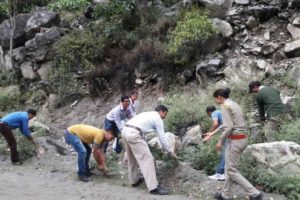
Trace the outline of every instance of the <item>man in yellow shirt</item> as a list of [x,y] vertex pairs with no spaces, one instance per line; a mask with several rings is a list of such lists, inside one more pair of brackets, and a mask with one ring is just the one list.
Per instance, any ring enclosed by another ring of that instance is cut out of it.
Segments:
[[[78,154],[78,174],[79,180],[86,182],[92,181],[89,177],[92,174],[89,169],[89,161],[91,153],[93,150],[93,155],[97,163],[99,169],[106,173],[108,170],[105,164],[105,160],[103,147],[105,142],[111,141],[115,136],[113,130],[103,130],[89,125],[81,124],[71,125],[64,133],[65,140],[67,144],[71,145]],[[91,149],[90,144],[94,144]]]

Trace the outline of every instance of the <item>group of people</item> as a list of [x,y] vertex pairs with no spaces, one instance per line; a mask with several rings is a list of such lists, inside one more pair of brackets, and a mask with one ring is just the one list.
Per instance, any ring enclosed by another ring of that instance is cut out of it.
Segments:
[[[104,174],[109,174],[109,170],[106,165],[105,160],[105,153],[108,146],[108,142],[116,138],[114,147],[114,151],[118,153],[122,152],[121,137],[126,150],[128,169],[128,179],[132,187],[136,187],[145,181],[148,190],[152,194],[164,195],[170,193],[167,189],[160,186],[157,180],[156,175],[154,159],[145,139],[146,134],[152,132],[156,132],[164,150],[173,158],[177,158],[176,153],[171,150],[170,145],[165,135],[163,119],[168,115],[168,108],[163,105],[158,105],[154,111],[144,112],[136,114],[136,101],[138,98],[138,93],[134,92],[129,96],[122,96],[120,104],[111,110],[105,117],[103,129],[84,124],[76,124],[69,127],[65,130],[64,135],[66,143],[70,144],[78,154],[78,174],[79,180],[86,182],[91,181],[90,176],[94,174],[89,167],[89,160],[92,153],[97,163],[98,169],[102,170]],[[209,132],[205,133],[202,141],[206,142],[220,130],[222,133],[219,141],[216,145],[216,150],[222,150],[221,160],[216,172],[217,173],[209,178],[226,181],[222,192],[214,197],[219,200],[227,200],[232,198],[232,190],[233,183],[240,185],[246,192],[250,200],[263,200],[262,193],[255,188],[251,183],[240,174],[237,168],[242,153],[247,145],[247,130],[242,109],[238,104],[229,98],[230,89],[217,89],[213,95],[216,103],[220,106],[221,110],[217,110],[215,106],[208,106],[206,111],[212,120],[212,125]],[[284,112],[284,106],[280,98],[280,94],[275,88],[268,86],[263,86],[259,81],[252,81],[249,85],[249,93],[257,93],[257,101],[260,119],[268,121],[266,128],[266,135],[267,141],[274,141],[274,131],[278,128],[280,119]],[[7,115],[0,120],[0,131],[6,140],[10,148],[12,163],[20,163],[15,137],[13,135],[11,129],[20,128],[22,133],[31,141],[34,143],[31,133],[28,127],[28,121],[36,116],[36,110],[30,109],[26,112],[15,112]],[[139,176],[138,169],[139,167],[143,177]]]

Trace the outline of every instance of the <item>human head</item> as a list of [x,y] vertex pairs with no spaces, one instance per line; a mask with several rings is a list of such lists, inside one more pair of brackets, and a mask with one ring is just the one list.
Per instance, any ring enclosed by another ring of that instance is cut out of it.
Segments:
[[28,118],[31,119],[35,117],[37,113],[35,109],[28,109],[27,111],[28,115]]
[[224,88],[226,89],[219,89],[215,91],[213,95],[217,104],[223,104],[225,100],[229,98],[229,96],[230,92],[231,92],[229,88]]
[[125,95],[126,96],[122,96],[121,99],[121,103],[124,109],[127,109],[130,103],[129,96]]
[[105,134],[104,135],[104,140],[107,141],[112,141],[114,138],[115,137],[114,132],[113,130],[106,130]]
[[162,119],[163,119],[167,116],[168,110],[166,106],[162,105],[158,105],[155,109],[155,111],[157,111]]
[[138,92],[135,92],[135,91],[131,93],[130,98],[131,98],[133,102],[137,100],[138,98]]
[[209,117],[210,116],[212,115],[210,114],[216,110],[216,107],[212,105],[211,106],[207,106],[206,111]]
[[261,84],[259,81],[253,81],[249,83],[249,93],[254,93],[252,92],[257,93],[259,90],[259,86],[260,88]]

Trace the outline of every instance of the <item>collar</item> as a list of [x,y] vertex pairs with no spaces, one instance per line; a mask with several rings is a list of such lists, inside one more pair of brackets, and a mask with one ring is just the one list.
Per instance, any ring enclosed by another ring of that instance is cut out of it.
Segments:
[[260,90],[266,86],[259,86],[259,90]]

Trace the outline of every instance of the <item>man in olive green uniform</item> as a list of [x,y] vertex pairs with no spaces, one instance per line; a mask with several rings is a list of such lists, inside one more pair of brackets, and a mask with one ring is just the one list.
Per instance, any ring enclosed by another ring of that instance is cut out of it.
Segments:
[[275,141],[275,134],[278,130],[278,128],[280,124],[280,120],[283,118],[283,114],[285,110],[284,105],[281,100],[279,91],[276,89],[270,86],[262,86],[260,82],[258,81],[252,81],[249,85],[249,92],[252,93],[257,93],[257,97],[256,98],[258,106],[260,119],[263,121],[267,120],[267,121],[265,129],[265,138],[266,136],[267,141],[272,142],[270,141]]
[[242,176],[238,170],[238,164],[242,153],[247,145],[247,131],[242,111],[239,105],[235,102],[229,99],[230,89],[220,89],[215,91],[214,96],[215,100],[217,104],[221,105],[221,111],[223,119],[223,132],[219,142],[217,144],[215,149],[220,150],[226,141],[227,141],[225,152],[225,181],[223,190],[221,194],[218,194],[214,197],[218,200],[227,200],[231,199],[233,195],[231,190],[234,182],[235,183],[242,187],[245,191],[250,200],[261,200],[263,199],[262,195],[247,179]]

